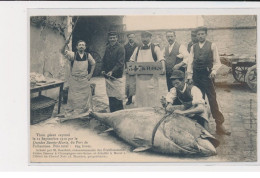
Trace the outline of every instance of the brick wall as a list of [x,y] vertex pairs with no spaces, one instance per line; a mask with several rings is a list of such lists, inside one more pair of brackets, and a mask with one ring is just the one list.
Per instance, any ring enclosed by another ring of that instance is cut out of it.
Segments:
[[[218,47],[220,55],[221,54],[228,54],[243,55],[254,56],[256,53],[256,28],[246,29],[234,29],[228,28],[226,29],[213,29],[208,31],[208,40],[216,43]],[[166,35],[165,34],[167,30],[154,30],[156,31],[151,31],[153,35],[152,38],[152,42],[161,44],[160,45],[161,49],[167,45]],[[188,44],[190,40],[190,30],[188,29],[176,29],[176,40],[187,47]],[[139,31],[132,31],[136,33],[136,38],[139,43],[141,43],[141,35],[140,37],[141,32]]]

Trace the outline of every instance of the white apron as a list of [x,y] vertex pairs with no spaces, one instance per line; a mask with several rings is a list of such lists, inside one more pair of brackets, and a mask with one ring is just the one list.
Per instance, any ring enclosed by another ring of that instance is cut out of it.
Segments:
[[71,73],[69,80],[69,86],[68,103],[70,108],[74,110],[76,109],[80,109],[87,110],[91,108],[92,108],[92,95],[91,90],[90,83],[87,78],[88,72],[88,60],[84,61],[78,61],[74,60],[74,61]]
[[119,78],[115,80],[105,79],[106,87],[107,96],[110,97],[114,97],[119,100],[123,100],[124,99],[123,80],[122,78]]
[[[148,107],[161,106],[160,100],[159,87],[159,74],[153,74],[149,75],[145,74],[147,75],[136,75],[136,87],[135,106],[138,107]],[[137,58],[137,62],[154,62],[154,58],[153,60],[151,49],[147,50],[141,50],[140,48],[139,53]]]

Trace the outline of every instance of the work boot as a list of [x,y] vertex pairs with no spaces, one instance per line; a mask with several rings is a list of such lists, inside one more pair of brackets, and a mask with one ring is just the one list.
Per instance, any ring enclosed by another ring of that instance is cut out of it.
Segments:
[[132,102],[132,97],[133,96],[129,97],[127,103],[126,101],[126,105],[130,105]]
[[219,135],[229,135],[227,136],[231,135],[231,132],[225,129],[225,127],[221,124],[217,124],[216,127],[216,133]]

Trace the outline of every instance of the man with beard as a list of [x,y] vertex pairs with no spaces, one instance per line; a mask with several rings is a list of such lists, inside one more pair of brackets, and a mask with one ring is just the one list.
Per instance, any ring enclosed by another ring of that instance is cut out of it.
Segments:
[[[135,100],[136,98],[135,105],[137,107],[147,107],[160,106],[159,81],[159,74],[137,74],[136,77],[136,91]],[[163,56],[159,47],[151,43],[151,39],[152,35],[149,31],[143,31],[141,34],[142,46],[136,48],[133,54],[130,59],[130,61],[141,62],[161,62],[162,66],[163,74],[165,71],[165,65]]]
[[198,43],[198,40],[197,35],[195,30],[192,30],[191,33],[191,40],[188,45],[188,49],[187,47],[189,54],[191,50],[191,48],[194,44]]
[[221,64],[218,52],[217,46],[213,43],[207,40],[206,41],[207,33],[207,27],[197,27],[196,31],[199,42],[195,44],[191,47],[190,58],[187,70],[188,75],[187,79],[190,84],[193,80],[194,85],[198,87],[202,91],[204,99],[206,94],[208,99],[212,115],[215,120],[216,124],[216,133],[220,135],[229,135],[232,133],[229,131],[227,131],[223,125],[224,121],[224,115],[220,112],[216,98],[216,94],[214,84],[214,79],[216,75],[217,70],[221,67]]
[[[132,98],[135,94],[136,86],[136,82],[135,77],[134,75],[130,75],[126,74],[126,83],[125,92],[128,99],[128,102],[127,100],[126,105],[130,105],[132,102]],[[137,46],[137,43],[135,41],[135,35],[134,33],[130,33],[127,35],[128,39],[128,43],[124,46],[125,48],[125,66],[126,68],[126,63],[129,62],[130,58],[132,55],[134,51]]]
[[189,54],[186,48],[182,45],[177,42],[176,39],[175,31],[167,31],[166,34],[166,38],[169,44],[165,47],[163,54],[164,54],[166,69],[166,76],[168,91],[173,87],[170,78],[173,71],[174,70],[181,70],[184,72],[185,72],[185,68],[183,66],[188,63]]
[[103,59],[102,73],[105,77],[106,85],[106,90],[109,100],[109,104],[110,112],[115,112],[115,111],[123,109],[123,100],[124,96],[123,91],[123,85],[122,77],[124,69],[125,55],[125,50],[123,46],[119,44],[118,40],[118,36],[117,32],[113,31],[112,31],[108,33],[108,45],[107,45]]
[[[85,52],[86,46],[86,42],[81,40],[78,41],[76,47],[77,51],[75,52],[65,50],[66,47],[69,42],[69,40],[67,40],[62,50],[62,51],[65,56],[71,63],[71,71],[69,81],[68,103],[68,104],[70,111],[74,111],[79,108],[79,113],[85,112],[92,108],[92,95],[91,91],[90,82],[89,82],[92,77],[94,71],[95,65],[95,61],[91,55],[91,54]],[[88,72],[88,65],[91,65],[91,69],[89,73]]]

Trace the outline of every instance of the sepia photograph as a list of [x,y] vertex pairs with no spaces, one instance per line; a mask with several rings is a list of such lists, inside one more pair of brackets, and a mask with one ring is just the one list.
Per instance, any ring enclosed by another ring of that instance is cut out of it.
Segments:
[[162,15],[155,14],[91,15],[70,15],[36,15],[28,10],[28,64],[29,68],[28,85],[29,112],[28,116],[29,134],[29,163],[36,163],[231,163],[257,163],[257,19],[257,15],[233,14],[224,14],[178,15],[174,14]]

